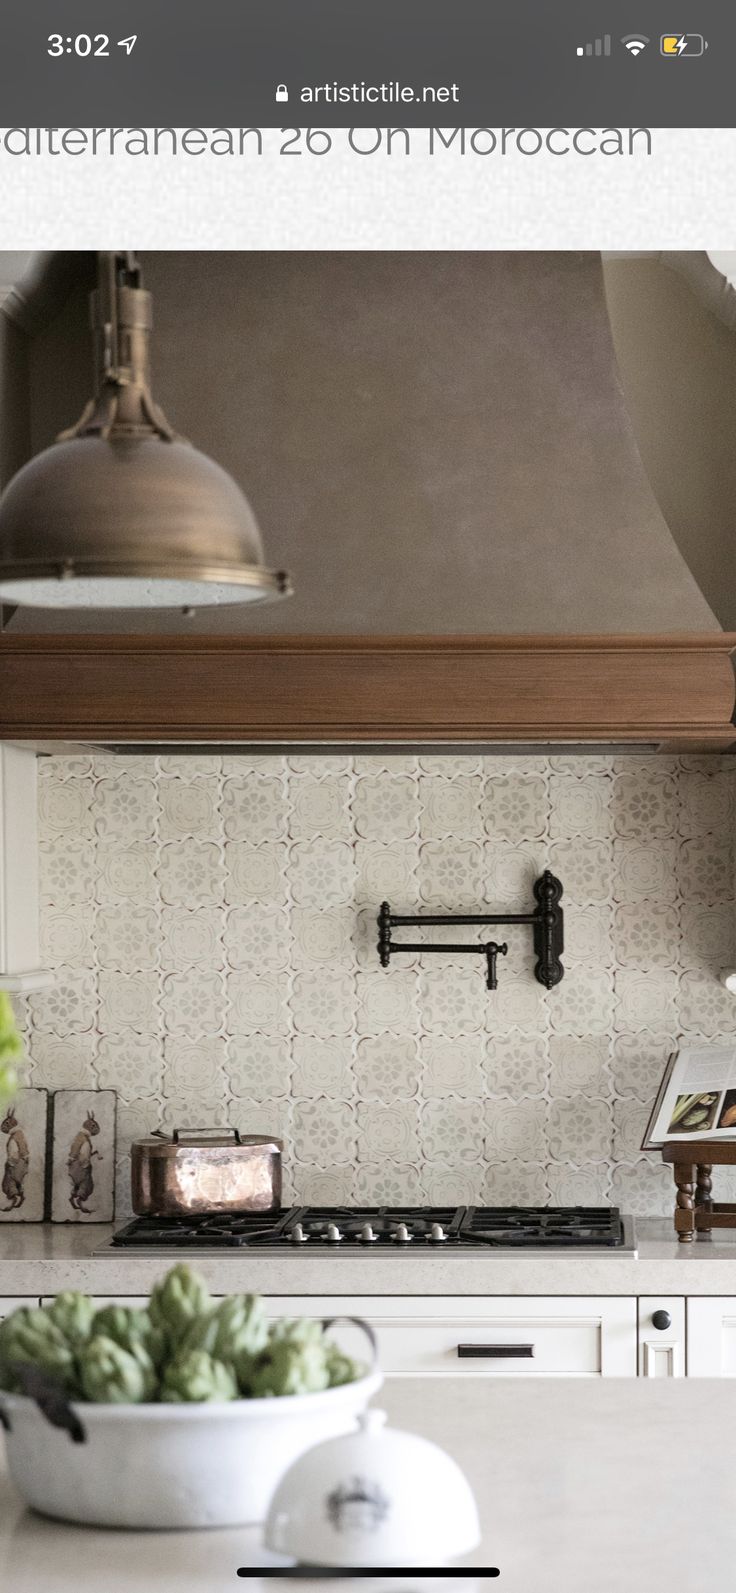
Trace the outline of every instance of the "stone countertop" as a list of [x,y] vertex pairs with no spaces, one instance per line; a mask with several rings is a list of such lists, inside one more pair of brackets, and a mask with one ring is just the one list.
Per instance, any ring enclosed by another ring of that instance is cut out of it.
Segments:
[[130,1252],[110,1250],[111,1228],[98,1225],[0,1225],[0,1297],[38,1296],[73,1287],[97,1295],[144,1295],[166,1267],[183,1258],[194,1262],[215,1293],[254,1291],[272,1295],[428,1296],[603,1295],[736,1295],[736,1232],[682,1246],[676,1242],[669,1219],[637,1221],[638,1258],[608,1252],[593,1254],[460,1250],[352,1253],[211,1251]]
[[[482,1546],[463,1563],[465,1579],[408,1577],[413,1593],[426,1589],[478,1593],[500,1586],[507,1593],[650,1593],[653,1587],[675,1588],[681,1593],[731,1586],[736,1552],[736,1519],[732,1437],[736,1421],[736,1385],[721,1382],[490,1380],[468,1384],[459,1379],[391,1381],[378,1396],[391,1422],[442,1444],[462,1466],[476,1494],[482,1525]],[[136,1534],[58,1525],[25,1511],[0,1465],[0,1587],[25,1593],[135,1593],[148,1593],[152,1587],[178,1593],[234,1593],[241,1567],[251,1593],[285,1593],[296,1584],[286,1577],[260,1577],[257,1570],[279,1566],[260,1546],[260,1530]],[[331,1589],[397,1590],[399,1577],[330,1581]],[[317,1593],[326,1583],[299,1579],[299,1587]],[[502,1573],[499,1582],[482,1574],[494,1566]]]

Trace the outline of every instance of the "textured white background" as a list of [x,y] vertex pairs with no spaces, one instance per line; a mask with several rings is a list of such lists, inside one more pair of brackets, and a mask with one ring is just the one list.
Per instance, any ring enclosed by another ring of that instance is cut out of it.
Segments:
[[[734,1002],[718,982],[721,967],[734,964],[734,761],[715,758],[301,756],[277,757],[53,758],[40,762],[42,957],[57,970],[56,984],[21,1003],[33,1084],[54,1087],[112,1086],[120,1092],[121,1155],[131,1138],[159,1125],[201,1126],[228,1119],[248,1132],[283,1132],[287,1148],[287,1195],[320,1202],[616,1203],[633,1212],[665,1212],[672,1202],[669,1171],[639,1151],[648,1109],[668,1054],[681,1037],[733,1042]],[[529,910],[533,880],[547,865],[560,876],[565,890],[567,975],[549,994],[535,982],[530,932],[511,929],[496,993],[486,991],[482,957],[400,957],[384,972],[376,954],[376,912],[384,896],[398,911]],[[121,1164],[119,1185],[123,1210],[129,1177]]]
[[266,133],[263,158],[227,160],[209,156],[175,159],[44,157],[35,160],[0,156],[0,248],[328,248],[736,248],[736,133],[732,130],[654,130],[651,158],[522,157],[461,157],[451,150],[430,160],[420,129],[412,157],[352,154],[336,134],[338,148],[325,158],[278,156],[279,132]]

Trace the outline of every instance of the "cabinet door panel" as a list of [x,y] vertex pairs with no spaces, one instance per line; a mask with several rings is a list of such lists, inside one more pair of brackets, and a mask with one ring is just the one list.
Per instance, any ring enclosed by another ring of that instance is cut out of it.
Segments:
[[658,1297],[639,1298],[639,1376],[650,1378],[684,1377],[685,1373],[685,1300],[681,1297]]
[[687,1300],[687,1370],[690,1377],[736,1377],[736,1297],[700,1297]]

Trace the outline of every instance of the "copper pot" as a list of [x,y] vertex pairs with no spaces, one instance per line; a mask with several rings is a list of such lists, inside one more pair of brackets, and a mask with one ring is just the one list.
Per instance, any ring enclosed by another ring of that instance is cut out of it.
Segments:
[[237,1129],[173,1131],[171,1135],[158,1131],[131,1144],[132,1207],[136,1215],[176,1216],[245,1212],[271,1212],[279,1209],[281,1201],[282,1170],[281,1165],[282,1142],[269,1136],[251,1135],[242,1136]]

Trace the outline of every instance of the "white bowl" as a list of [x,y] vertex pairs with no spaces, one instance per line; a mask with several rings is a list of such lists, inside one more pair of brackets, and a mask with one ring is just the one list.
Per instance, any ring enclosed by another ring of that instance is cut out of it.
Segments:
[[87,1442],[76,1445],[65,1431],[51,1426],[31,1398],[2,1394],[2,1405],[11,1427],[5,1434],[9,1471],[26,1504],[49,1516],[90,1525],[144,1529],[195,1528],[249,1525],[264,1520],[272,1494],[284,1473],[299,1456],[317,1442],[353,1430],[356,1418],[383,1383],[380,1373],[372,1373],[354,1382],[318,1393],[217,1403],[128,1405],[72,1404],[87,1434]]

